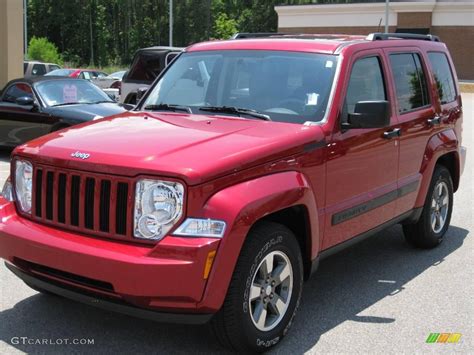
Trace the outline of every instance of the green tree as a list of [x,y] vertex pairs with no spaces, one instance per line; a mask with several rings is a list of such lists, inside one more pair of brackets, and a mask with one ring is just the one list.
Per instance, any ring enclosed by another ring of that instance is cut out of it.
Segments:
[[237,21],[228,17],[226,13],[220,13],[216,19],[215,19],[213,31],[213,38],[218,39],[228,39],[238,31],[237,26]]
[[[130,65],[133,54],[139,48],[161,45],[166,47],[169,42],[169,0],[28,0],[28,32],[29,36],[45,37],[55,45],[69,66],[87,66],[93,62],[95,66],[120,65]],[[236,32],[269,32],[277,30],[277,15],[274,9],[274,5],[347,2],[351,0],[174,0],[173,46],[185,46],[212,38],[227,39]]]
[[62,64],[63,62],[61,56],[59,55],[57,47],[51,42],[49,42],[47,38],[43,37],[38,38],[34,37],[29,41],[28,52],[28,58],[33,60],[37,60],[45,62],[57,63]]

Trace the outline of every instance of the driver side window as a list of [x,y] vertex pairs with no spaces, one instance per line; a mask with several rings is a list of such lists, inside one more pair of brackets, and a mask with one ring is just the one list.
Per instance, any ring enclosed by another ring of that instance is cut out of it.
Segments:
[[346,115],[349,113],[354,113],[356,103],[360,101],[375,101],[386,100],[386,95],[380,60],[377,56],[372,57],[368,57],[357,60],[353,65],[345,100],[344,110]]

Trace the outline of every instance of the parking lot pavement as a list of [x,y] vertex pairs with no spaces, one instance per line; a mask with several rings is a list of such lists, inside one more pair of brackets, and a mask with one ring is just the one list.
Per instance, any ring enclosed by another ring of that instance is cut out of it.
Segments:
[[[455,197],[455,205],[451,224],[444,243],[436,249],[427,251],[413,249],[404,242],[400,226],[394,226],[351,248],[322,262],[319,271],[306,283],[300,308],[293,327],[289,335],[272,353],[383,353],[468,352],[473,350],[474,288],[474,266],[472,232],[474,228],[473,208],[474,190],[474,94],[463,96],[465,118],[463,144],[468,147],[468,158],[460,188]],[[200,327],[158,324],[103,311],[56,297],[40,295],[26,286],[0,265],[0,353],[63,353],[67,351],[77,353],[130,353],[135,352],[152,353],[222,353],[222,349],[216,344],[207,326]],[[15,337],[27,337],[31,339],[94,339],[94,345],[32,345]],[[461,341],[456,344],[425,344],[429,333],[462,333]],[[6,154],[0,157],[0,178],[2,185],[8,166]]]

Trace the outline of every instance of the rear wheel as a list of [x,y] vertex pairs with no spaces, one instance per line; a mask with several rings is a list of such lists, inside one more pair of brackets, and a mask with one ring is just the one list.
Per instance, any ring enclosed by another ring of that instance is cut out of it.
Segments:
[[220,342],[225,346],[233,350],[241,352],[262,352],[277,344],[286,334],[290,327],[300,301],[303,281],[303,265],[300,247],[293,233],[284,226],[274,223],[264,222],[251,230],[243,247],[233,275],[226,299],[222,308],[212,321],[213,330]]
[[441,243],[450,223],[451,216],[453,205],[453,185],[451,176],[449,170],[441,165],[437,165],[435,169],[422,213],[417,223],[410,225],[404,225],[403,229],[406,238],[409,243],[417,247],[424,248],[431,248],[435,247]]

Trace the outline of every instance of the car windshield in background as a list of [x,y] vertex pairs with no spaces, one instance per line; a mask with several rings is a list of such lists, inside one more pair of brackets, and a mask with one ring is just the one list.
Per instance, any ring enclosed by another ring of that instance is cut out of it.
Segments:
[[118,71],[120,72],[116,72],[109,75],[110,78],[116,78],[121,80],[123,77],[126,71]]
[[[155,86],[142,107],[159,107],[159,105],[176,105],[188,107],[195,113],[215,114],[230,113],[229,108],[234,108],[252,110],[268,116],[274,121],[295,123],[316,122],[324,118],[328,105],[329,98],[334,79],[338,57],[333,55],[275,51],[260,51],[228,50],[184,53],[168,70]],[[242,113],[242,117],[253,118]]]
[[37,83],[35,86],[36,91],[47,106],[57,106],[75,104],[89,104],[105,102],[113,102],[107,94],[106,94],[95,85],[87,81],[77,79],[65,80],[61,80],[50,80]]
[[76,70],[66,69],[56,69],[44,75],[49,76],[68,76],[74,72]]

